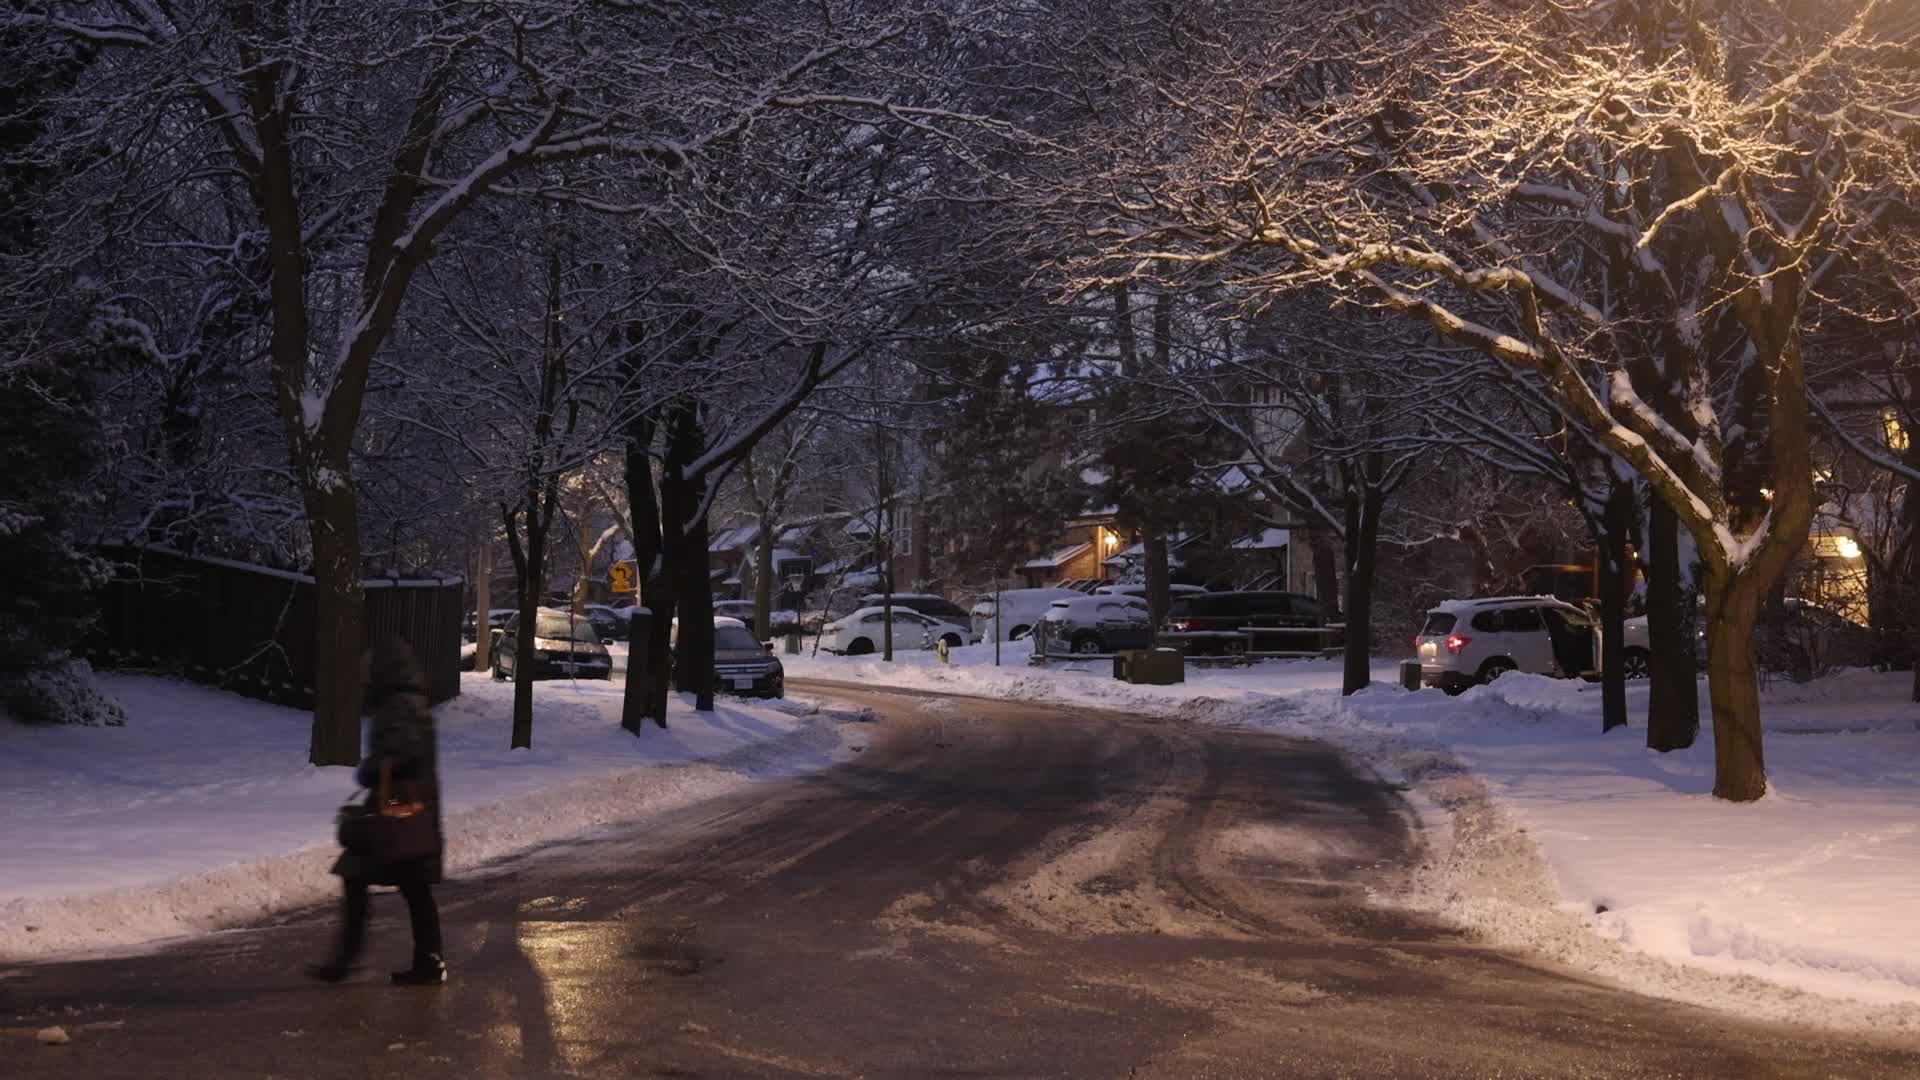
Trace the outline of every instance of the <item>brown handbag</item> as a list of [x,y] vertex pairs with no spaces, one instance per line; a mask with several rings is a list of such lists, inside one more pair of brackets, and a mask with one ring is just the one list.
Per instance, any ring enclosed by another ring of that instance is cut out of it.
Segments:
[[426,804],[419,799],[417,785],[411,781],[405,782],[405,797],[396,793],[392,779],[392,763],[390,758],[382,761],[378,786],[375,790],[374,811],[365,824],[368,853],[378,864],[387,865],[425,857],[433,854],[439,846],[436,823]]

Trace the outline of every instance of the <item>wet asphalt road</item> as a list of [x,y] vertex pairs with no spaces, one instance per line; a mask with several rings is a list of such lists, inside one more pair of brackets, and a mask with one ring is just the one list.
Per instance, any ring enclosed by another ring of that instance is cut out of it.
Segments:
[[[1920,1049],[1804,1030],[1748,1025],[1737,1018],[1638,997],[1471,943],[1420,916],[1367,905],[1368,888],[1390,888],[1418,853],[1401,798],[1318,743],[1087,710],[852,688],[832,691],[876,711],[854,762],[799,780],[774,783],[490,868],[441,890],[454,981],[440,989],[393,989],[374,979],[332,988],[302,981],[298,965],[323,953],[333,931],[327,910],[145,956],[16,969],[0,980],[0,1029],[60,1022],[74,1034],[67,1047],[0,1039],[0,1077],[452,1077],[1920,1077]],[[376,896],[375,964],[400,966],[408,947],[399,898]]]

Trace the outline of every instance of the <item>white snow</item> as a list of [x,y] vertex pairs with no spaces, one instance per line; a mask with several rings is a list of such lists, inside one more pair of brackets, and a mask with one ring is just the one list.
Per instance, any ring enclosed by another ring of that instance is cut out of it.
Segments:
[[1176,712],[1190,719],[1263,727],[1332,740],[1407,787],[1427,821],[1433,851],[1408,902],[1437,912],[1495,942],[1531,949],[1646,992],[1762,1015],[1851,1027],[1920,1031],[1920,706],[1906,700],[1912,675],[1851,670],[1808,685],[1774,681],[1762,693],[1771,794],[1755,804],[1733,804],[1711,798],[1714,738],[1701,682],[1702,733],[1693,749],[1661,755],[1645,748],[1646,686],[1629,686],[1630,728],[1601,735],[1599,686],[1518,674],[1453,699],[1430,689],[1411,694],[1391,685],[1395,664],[1376,663],[1374,687],[1342,700],[1337,661],[1272,661],[1245,668],[1189,669],[1186,683],[1169,687],[1134,686],[1113,681],[1108,661],[1030,668],[1026,641],[1003,645],[1003,667],[994,668],[991,644],[954,650],[951,667],[927,653],[908,653],[891,665],[871,657],[787,658],[790,678],[835,678],[957,692]]
[[[0,959],[22,959],[133,946],[228,926],[325,899],[339,888],[331,874],[333,811],[355,793],[349,769],[305,765],[310,715],[177,681],[145,676],[105,675],[100,682],[129,714],[126,728],[32,728],[0,721],[0,819],[11,823],[0,836]],[[637,738],[618,727],[622,682],[543,682],[536,686],[533,750],[509,751],[511,687],[482,673],[463,676],[463,693],[436,710],[451,871],[456,871],[544,842],[710,797],[763,775],[782,775],[828,764],[839,754],[837,725],[812,706],[796,702],[749,705],[723,698],[713,715],[698,714],[676,696],[666,731],[649,724]]]

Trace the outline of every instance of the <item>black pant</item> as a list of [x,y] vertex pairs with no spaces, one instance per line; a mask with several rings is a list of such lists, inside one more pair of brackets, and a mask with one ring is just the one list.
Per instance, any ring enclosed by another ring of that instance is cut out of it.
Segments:
[[[416,965],[429,955],[440,955],[442,951],[440,923],[430,886],[423,881],[399,886],[400,891],[407,904],[414,946],[413,954]],[[364,945],[368,926],[370,903],[369,882],[344,878],[344,924],[339,959],[340,967],[349,966],[356,960]]]

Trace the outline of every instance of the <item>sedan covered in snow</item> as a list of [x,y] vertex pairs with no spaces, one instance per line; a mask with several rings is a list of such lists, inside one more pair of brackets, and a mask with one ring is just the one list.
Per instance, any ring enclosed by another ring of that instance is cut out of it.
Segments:
[[[819,638],[819,647],[831,652],[847,655],[867,655],[881,650],[884,644],[885,616],[882,606],[860,608],[823,626]],[[896,649],[932,649],[937,642],[943,624],[904,607],[892,610],[893,630],[893,644]]]
[[1148,648],[1152,643],[1153,634],[1148,605],[1143,597],[1106,594],[1053,601],[1044,617],[1046,649],[1050,652],[1068,651],[1082,655],[1101,655],[1124,649]]

